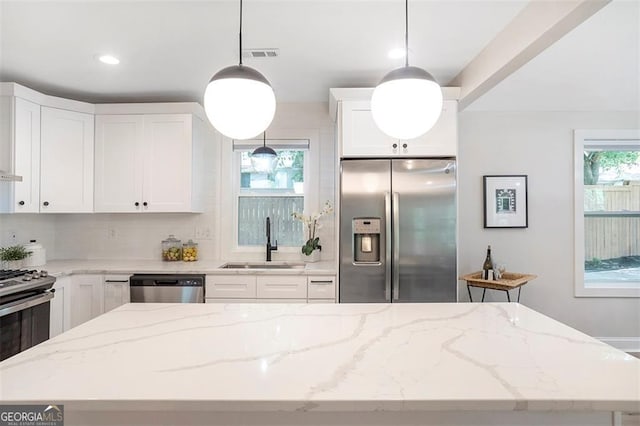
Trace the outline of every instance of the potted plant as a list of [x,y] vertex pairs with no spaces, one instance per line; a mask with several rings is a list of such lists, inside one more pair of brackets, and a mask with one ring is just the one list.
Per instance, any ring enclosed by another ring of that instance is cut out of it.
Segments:
[[14,246],[0,248],[0,260],[3,264],[3,269],[20,269],[23,265],[23,260],[30,256],[31,252],[27,250],[24,246],[20,245],[16,245]]
[[321,226],[318,222],[320,218],[332,212],[333,210],[330,201],[327,200],[322,210],[318,213],[306,216],[297,212],[293,212],[292,216],[296,219],[301,221],[305,229],[305,234],[306,241],[301,250],[304,260],[308,262],[317,262],[320,258],[321,245],[319,243],[319,237],[316,236],[316,232],[320,229]]
[[291,179],[293,183],[294,191],[297,194],[302,194],[303,192],[303,174],[301,170],[297,170],[293,175]]

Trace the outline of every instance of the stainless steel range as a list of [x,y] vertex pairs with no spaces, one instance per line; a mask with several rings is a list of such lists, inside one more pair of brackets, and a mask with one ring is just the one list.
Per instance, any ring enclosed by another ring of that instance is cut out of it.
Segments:
[[52,287],[56,280],[45,271],[29,270],[0,270],[0,361],[1,361],[44,341],[49,338],[50,309],[50,300],[55,296]]

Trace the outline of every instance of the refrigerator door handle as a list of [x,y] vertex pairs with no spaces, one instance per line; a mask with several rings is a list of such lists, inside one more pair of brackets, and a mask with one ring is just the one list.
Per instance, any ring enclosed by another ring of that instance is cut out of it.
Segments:
[[393,224],[392,228],[393,244],[392,250],[393,252],[393,261],[392,265],[393,273],[393,301],[399,300],[399,251],[400,247],[399,228],[399,192],[393,192],[393,198],[392,203],[393,209],[392,216]]
[[391,302],[391,296],[392,260],[392,246],[391,242],[392,234],[392,226],[391,222],[392,218],[391,213],[392,206],[391,205],[391,192],[385,192],[385,222],[386,226],[385,247],[385,300]]

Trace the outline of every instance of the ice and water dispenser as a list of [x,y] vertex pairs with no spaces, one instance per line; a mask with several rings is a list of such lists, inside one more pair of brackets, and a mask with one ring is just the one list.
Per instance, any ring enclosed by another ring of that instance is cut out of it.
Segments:
[[376,263],[380,262],[380,230],[381,218],[361,217],[363,218],[354,218],[352,223],[353,243],[353,264],[364,263]]

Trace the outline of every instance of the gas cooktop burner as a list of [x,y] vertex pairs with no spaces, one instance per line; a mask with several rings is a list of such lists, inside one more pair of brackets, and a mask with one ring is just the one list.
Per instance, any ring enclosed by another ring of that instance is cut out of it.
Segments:
[[24,269],[25,270],[0,270],[0,281],[6,280],[14,278],[23,277],[23,280],[27,281],[34,278],[46,277],[48,275],[47,271],[28,270]]
[[55,281],[55,278],[49,276],[47,271],[43,271],[22,269],[23,270],[0,270],[0,300],[4,296],[18,292],[29,291],[33,291],[30,289],[46,287],[45,289],[50,288]]

